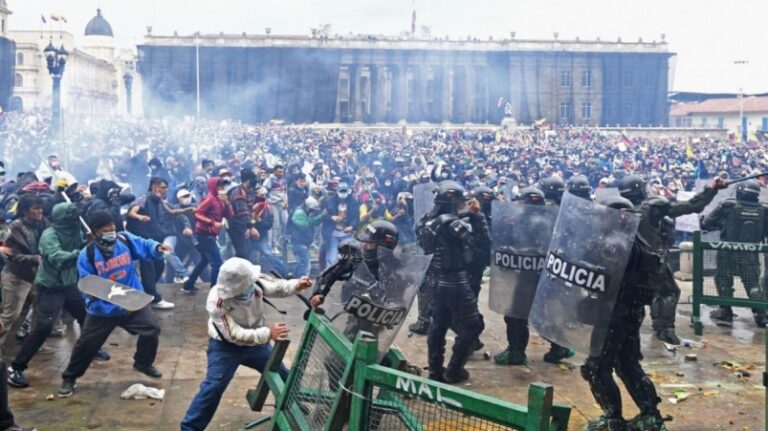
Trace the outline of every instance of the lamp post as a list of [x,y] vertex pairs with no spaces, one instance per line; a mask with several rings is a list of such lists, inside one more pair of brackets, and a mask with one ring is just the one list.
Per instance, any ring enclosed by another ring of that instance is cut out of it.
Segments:
[[47,68],[53,80],[52,103],[52,133],[55,134],[60,130],[61,122],[61,81],[69,53],[65,49],[63,45],[57,49],[53,45],[51,40],[48,45],[44,50],[44,54],[47,62]]
[[126,72],[123,76],[123,78],[126,90],[126,95],[127,111],[128,115],[132,115],[132,87],[133,77],[130,72],[126,71]]
[[[744,116],[744,93],[743,82],[744,78],[742,73],[740,79],[739,97],[740,103],[739,126],[741,142],[746,144],[748,135],[747,122]],[[745,66],[749,64],[749,60],[734,60],[734,65],[740,66]]]

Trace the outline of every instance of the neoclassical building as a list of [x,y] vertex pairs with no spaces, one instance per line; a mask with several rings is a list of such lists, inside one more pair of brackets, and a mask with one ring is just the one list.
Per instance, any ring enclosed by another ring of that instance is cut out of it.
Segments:
[[562,40],[480,40],[416,39],[407,37],[339,36],[216,35],[160,36],[149,34],[138,48],[139,69],[143,82],[145,115],[196,115],[199,100],[200,115],[213,118],[233,118],[254,122],[265,122],[276,119],[291,123],[333,122],[392,123],[401,121],[439,123],[499,123],[507,115],[524,124],[543,119],[556,123],[606,125],[667,125],[668,117],[667,97],[670,53],[666,41],[642,42]]
[[[43,50],[51,42],[56,48],[63,46],[70,53],[62,80],[62,108],[65,115],[76,115],[97,116],[127,113],[127,92],[124,78],[126,74],[136,78],[136,83],[140,80],[135,71],[135,53],[131,50],[115,50],[112,27],[102,14],[101,10],[97,10],[96,16],[87,23],[82,40],[77,41],[72,34],[62,31],[11,31],[11,36],[17,43],[14,96],[13,105],[25,109],[49,109],[51,105],[52,89],[52,81],[48,72]],[[141,86],[133,83],[133,89]],[[75,43],[82,42],[82,46]]]
[[14,41],[8,37],[8,18],[12,13],[7,7],[6,0],[0,0],[0,111],[4,111],[10,109],[10,99],[13,92],[13,88],[15,75],[15,63],[16,49]]

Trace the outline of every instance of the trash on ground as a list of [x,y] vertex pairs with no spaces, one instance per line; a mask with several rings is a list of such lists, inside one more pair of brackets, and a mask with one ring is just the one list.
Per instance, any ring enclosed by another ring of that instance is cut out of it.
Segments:
[[122,393],[121,396],[122,399],[142,399],[151,398],[159,400],[164,400],[165,390],[146,386],[138,383],[131,386]]

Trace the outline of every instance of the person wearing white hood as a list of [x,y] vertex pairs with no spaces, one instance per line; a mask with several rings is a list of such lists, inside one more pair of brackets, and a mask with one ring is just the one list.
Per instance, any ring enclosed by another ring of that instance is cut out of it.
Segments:
[[[307,277],[289,280],[276,279],[261,273],[260,267],[244,259],[234,257],[222,264],[215,286],[210,290],[207,300],[209,343],[207,353],[207,373],[181,424],[181,431],[201,431],[206,428],[214,415],[223,393],[241,364],[262,372],[272,352],[271,342],[287,338],[289,329],[285,323],[275,323],[267,327],[263,313],[264,297],[288,297],[312,286],[312,281]],[[289,370],[281,364],[280,375],[286,380]]]

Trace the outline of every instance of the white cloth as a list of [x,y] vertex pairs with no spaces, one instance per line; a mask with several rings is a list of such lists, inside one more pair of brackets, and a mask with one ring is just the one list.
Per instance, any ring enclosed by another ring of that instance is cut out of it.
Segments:
[[150,398],[158,400],[164,400],[165,390],[152,387],[148,387],[142,384],[137,383],[132,385],[121,394],[121,399],[143,399]]

